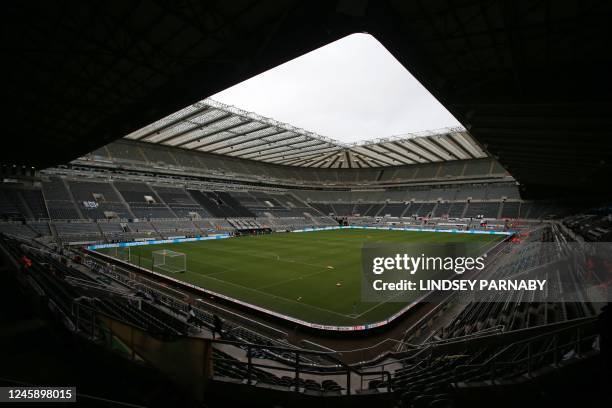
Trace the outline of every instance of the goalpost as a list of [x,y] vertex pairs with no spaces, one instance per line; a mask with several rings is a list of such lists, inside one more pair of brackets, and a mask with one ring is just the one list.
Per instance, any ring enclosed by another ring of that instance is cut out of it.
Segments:
[[124,261],[131,262],[131,251],[129,246],[125,247],[114,247],[113,255],[116,258]]
[[175,273],[181,273],[186,271],[186,254],[170,250],[160,250],[152,252],[153,262],[153,271],[157,270],[161,270],[166,272]]

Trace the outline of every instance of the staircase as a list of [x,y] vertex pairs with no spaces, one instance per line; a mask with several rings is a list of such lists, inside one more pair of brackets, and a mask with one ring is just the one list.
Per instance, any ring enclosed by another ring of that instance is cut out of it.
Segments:
[[126,208],[128,213],[131,215],[132,219],[136,218],[131,209],[129,205],[112,181],[109,183],[111,187],[117,195],[118,196],[120,201]]

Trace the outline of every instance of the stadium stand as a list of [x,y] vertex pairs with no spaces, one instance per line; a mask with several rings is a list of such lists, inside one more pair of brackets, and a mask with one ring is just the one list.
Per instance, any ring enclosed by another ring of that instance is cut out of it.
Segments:
[[77,219],[82,218],[75,205],[66,185],[62,179],[54,177],[50,177],[48,181],[43,180],[42,189],[49,214],[50,219],[61,219],[65,220],[70,219]]
[[465,211],[466,205],[467,204],[461,203],[452,203],[448,211],[448,214],[449,218],[462,218]]
[[114,182],[115,186],[125,201],[129,204],[131,211],[136,218],[142,218],[146,219],[155,218],[175,218],[176,216],[160,199],[150,187],[146,183],[123,182]]
[[436,207],[434,212],[434,216],[437,217],[448,217],[449,211],[452,204],[448,202],[439,202]]
[[242,205],[228,193],[219,191],[209,191],[209,192],[193,190],[188,190],[192,197],[214,217],[252,217],[256,216],[252,212]]
[[519,218],[520,216],[520,211],[521,203],[519,202],[513,202],[507,201],[502,204],[503,208],[502,206],[501,218],[505,219],[506,218]]
[[81,222],[65,222],[67,223],[58,222],[53,224],[53,226],[59,238],[64,242],[75,242],[98,241],[102,239],[102,236],[100,231],[95,223]]
[[[402,203],[388,203],[377,213],[385,216],[394,217],[400,217],[409,210],[410,206]],[[367,211],[365,214],[368,215]]]
[[124,219],[133,217],[120,198],[110,183],[96,182],[68,181],[68,185],[77,206],[85,218],[94,220],[110,218],[120,218]]
[[476,202],[469,202],[463,217],[470,218],[480,217],[483,218],[497,218],[498,213],[500,204],[498,203]]
[[[233,232],[237,226],[225,220],[246,218],[256,220],[254,226],[279,230],[331,224],[328,215],[340,218],[372,217],[369,222],[375,222],[374,217],[401,218],[467,219],[482,216],[486,218],[529,218],[529,213],[536,219],[549,217],[553,211],[563,215],[563,210],[551,205],[536,203],[523,203],[515,198],[518,194],[514,185],[510,183],[436,185],[350,190],[305,190],[285,189],[277,185],[272,188],[244,186],[237,188],[219,184],[204,187],[195,179],[183,178],[180,186],[166,176],[141,174],[138,181],[123,181],[120,172],[113,182],[81,168],[77,171],[53,169],[42,181],[42,189],[24,186],[2,186],[0,198],[5,219],[27,220],[28,229],[21,229],[21,234],[29,234],[33,228],[40,237],[57,236],[67,243],[75,240],[111,241],[161,237],[176,235],[193,236],[220,230]],[[121,153],[123,160],[134,154],[138,157],[142,149],[129,149]],[[97,221],[97,226],[85,226],[65,221],[84,220]],[[485,197],[485,200],[467,202],[468,197]],[[51,224],[34,220],[51,219]],[[145,220],[154,220],[154,224],[148,224]]]
[[31,221],[26,224],[35,231],[42,236],[51,236],[51,232],[50,227],[48,222],[42,221]]
[[575,241],[577,237],[588,242],[609,242],[610,238],[612,235],[612,218],[609,209],[598,209],[594,210],[590,213],[574,215],[563,219],[562,223],[571,233]]
[[20,222],[0,222],[0,233],[16,236],[28,238],[33,238],[38,236],[37,232],[31,228],[27,225]]
[[201,206],[196,203],[186,190],[182,188],[162,186],[154,186],[153,188],[157,194],[179,218],[207,218],[209,215]]
[[98,225],[101,231],[105,238],[109,241],[121,240],[123,236],[127,233],[126,227],[118,222],[99,222]]
[[12,189],[3,190],[0,194],[0,212],[3,218],[9,219],[18,218],[23,218],[27,213],[24,205],[19,200],[19,195],[17,191]]

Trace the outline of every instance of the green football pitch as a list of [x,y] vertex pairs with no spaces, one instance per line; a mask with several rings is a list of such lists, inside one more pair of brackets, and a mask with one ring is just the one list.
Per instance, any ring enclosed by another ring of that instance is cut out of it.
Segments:
[[[134,246],[130,248],[130,262],[148,269],[152,268],[152,252],[165,249],[186,254],[186,271],[181,273],[166,272],[158,267],[154,271],[211,291],[311,323],[326,325],[351,326],[382,321],[405,307],[407,303],[397,302],[385,302],[373,303],[361,301],[361,248],[366,243],[449,243],[453,242],[482,244],[483,250],[501,240],[504,236],[483,234],[457,234],[434,232],[416,232],[383,230],[344,229],[299,233],[281,233],[214,240],[169,244]],[[99,249],[100,252],[112,255],[115,249]]]

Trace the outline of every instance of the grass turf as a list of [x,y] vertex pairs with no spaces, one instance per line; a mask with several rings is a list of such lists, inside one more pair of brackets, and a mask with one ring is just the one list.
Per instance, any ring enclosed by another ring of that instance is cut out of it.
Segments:
[[[152,264],[152,252],[166,249],[186,254],[187,271],[183,273],[170,273],[156,268],[155,271],[212,291],[312,323],[328,325],[359,325],[384,320],[405,306],[403,302],[383,302],[377,303],[361,302],[361,248],[364,243],[445,243],[449,242],[480,243],[484,246],[492,245],[503,238],[497,235],[465,234],[349,229],[299,233],[286,233],[174,244],[148,245],[131,247],[131,262],[151,270]],[[112,255],[114,249],[101,249],[100,252]]]

